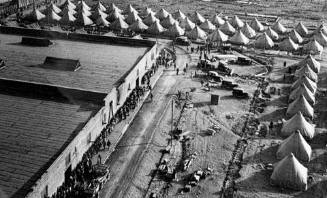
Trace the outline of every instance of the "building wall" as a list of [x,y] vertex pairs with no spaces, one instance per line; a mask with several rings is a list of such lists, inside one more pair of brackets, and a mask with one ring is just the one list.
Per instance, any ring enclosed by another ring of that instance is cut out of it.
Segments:
[[[73,170],[82,159],[83,154],[89,149],[93,142],[98,137],[110,118],[109,115],[109,111],[112,111],[114,115],[117,110],[121,107],[130,93],[136,87],[136,80],[138,77],[141,84],[141,79],[154,62],[157,55],[157,47],[155,44],[129,72],[122,84],[118,86],[119,94],[115,86],[105,99],[105,106],[101,108],[93,118],[91,118],[85,126],[48,169],[36,183],[31,192],[25,197],[30,198],[43,198],[42,196],[47,186],[48,186],[48,195],[51,195],[56,192],[58,187],[61,186],[64,181],[65,176],[65,172],[70,165]],[[110,101],[113,105],[113,110],[110,109]],[[70,154],[70,161],[68,164],[67,159]],[[90,134],[91,136],[91,142],[88,141]],[[119,99],[119,104],[117,103]]]
[[[36,183],[34,187],[33,186],[33,191],[26,196],[28,198],[44,198],[40,196],[44,190],[48,185],[48,195],[51,195],[56,192],[58,187],[61,186],[64,181],[65,176],[65,172],[70,165],[73,170],[76,166],[82,159],[83,154],[88,150],[94,140],[98,137],[105,126],[103,122],[103,117],[102,112],[103,107],[95,116],[91,118],[85,126],[54,162]],[[91,133],[91,143],[88,139]],[[70,161],[67,161],[69,154],[70,156]]]
[[[139,85],[141,85],[141,80],[144,75],[151,67],[154,64],[158,54],[157,51],[157,45],[154,45],[138,62],[125,78],[123,82],[112,89],[112,90],[107,96],[105,100],[106,106],[106,112],[108,116],[110,111],[112,111],[115,114],[119,108],[123,105],[129,95],[136,86],[136,82],[137,78],[139,81]],[[112,110],[110,108],[110,102],[112,102],[113,106]]]

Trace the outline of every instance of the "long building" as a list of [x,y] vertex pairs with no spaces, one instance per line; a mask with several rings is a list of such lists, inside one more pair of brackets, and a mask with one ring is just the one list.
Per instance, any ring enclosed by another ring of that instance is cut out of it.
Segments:
[[[75,34],[23,29],[17,28],[0,27],[0,58],[6,60],[6,65],[0,68],[0,181],[0,191],[4,192],[7,197],[15,197],[42,198],[46,195],[51,196],[65,180],[65,173],[70,172],[81,161],[82,157],[116,112],[124,103],[127,97],[135,87],[140,86],[144,75],[154,64],[157,54],[157,46],[155,42],[144,40]],[[42,44],[44,38],[48,39],[53,43],[48,46],[30,46],[29,38],[22,42],[24,36],[41,38]]]

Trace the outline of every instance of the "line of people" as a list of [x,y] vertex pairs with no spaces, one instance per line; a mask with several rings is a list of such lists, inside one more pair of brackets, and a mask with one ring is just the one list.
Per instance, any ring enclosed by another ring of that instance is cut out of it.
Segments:
[[[148,89],[151,91],[150,79],[155,73],[159,69],[159,64],[154,64],[150,70],[145,74],[142,80],[142,84],[148,86],[137,87],[132,91],[120,109],[116,113],[93,143],[91,147],[88,150],[83,156],[81,162],[77,165],[75,169],[65,175],[65,180],[63,184],[57,190],[57,192],[52,195],[51,198],[81,198],[85,197],[85,191],[91,189],[95,185],[94,181],[95,177],[94,171],[94,167],[91,159],[96,155],[102,150],[108,148],[109,150],[111,143],[108,137],[113,130],[116,125],[117,124],[126,118],[131,110],[135,109],[140,99]],[[101,155],[98,155],[97,163],[102,164]],[[161,61],[157,61],[157,63]]]

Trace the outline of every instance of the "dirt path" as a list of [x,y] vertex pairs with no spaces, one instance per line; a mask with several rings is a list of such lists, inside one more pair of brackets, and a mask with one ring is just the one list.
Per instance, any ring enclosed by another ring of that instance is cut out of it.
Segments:
[[[137,172],[149,145],[153,143],[152,140],[154,134],[158,126],[161,122],[161,120],[167,109],[170,99],[168,95],[175,94],[178,83],[175,77],[175,73],[172,71],[166,71],[163,77],[158,82],[156,86],[154,87],[153,92],[154,97],[152,102],[146,102],[120,142],[116,148],[116,150],[109,159],[107,163],[111,168],[112,172],[112,178],[104,187],[99,197],[113,197],[115,198],[124,197],[133,181],[134,177]],[[187,56],[183,56],[181,51],[177,49],[177,66],[180,67],[184,66],[187,60]]]

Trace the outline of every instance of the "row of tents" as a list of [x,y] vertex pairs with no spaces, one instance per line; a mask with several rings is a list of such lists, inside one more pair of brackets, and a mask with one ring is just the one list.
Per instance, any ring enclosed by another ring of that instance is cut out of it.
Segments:
[[320,70],[320,63],[310,55],[303,60],[294,65],[292,65],[298,69],[294,72],[297,79],[291,86],[291,91],[289,97],[290,102],[287,110],[286,115],[292,117],[288,120],[283,122],[281,133],[282,137],[288,137],[280,144],[276,154],[277,158],[282,160],[275,165],[271,178],[274,183],[284,187],[287,187],[298,190],[307,190],[307,185],[308,169],[301,164],[300,161],[309,162],[311,158],[312,152],[311,146],[306,142],[315,136],[315,126],[307,120],[313,119],[314,111],[312,106],[315,102],[315,94],[317,89],[318,73]]
[[[280,35],[269,26],[266,31],[257,35],[257,32],[246,22],[242,29],[236,31],[236,32],[231,38],[220,29],[217,29],[214,33],[210,34],[207,38],[208,42],[219,43],[229,42],[233,44],[240,45],[249,45],[259,49],[277,49],[281,51],[292,52],[296,51],[300,48],[300,44],[304,43],[304,38],[297,32],[296,28],[289,32],[287,36],[281,42],[277,43],[280,39]],[[307,39],[308,42],[303,45],[303,51],[309,54],[321,54],[323,50],[323,47],[327,46],[327,35],[324,34],[323,31],[315,31],[311,37],[312,38]],[[305,27],[301,22],[295,27]],[[318,29],[325,29],[325,26],[321,25]],[[254,39],[252,43],[250,39]]]
[[[39,10],[34,9],[30,16],[35,19],[44,21],[48,23],[59,23],[65,25],[75,25],[88,26],[95,25],[107,27],[116,31],[127,30],[155,35],[164,34],[168,36],[176,37],[184,35],[193,40],[205,40],[210,43],[215,43],[220,44],[226,42],[238,45],[250,45],[256,48],[262,49],[277,49],[282,51],[293,52],[299,49],[299,45],[304,42],[304,38],[312,35],[308,42],[303,45],[303,52],[310,54],[322,54],[323,47],[327,46],[327,28],[323,25],[319,26],[311,35],[302,22],[301,22],[290,32],[278,21],[266,30],[262,23],[255,18],[249,23],[243,21],[236,15],[229,20],[225,17],[222,17],[217,14],[210,20],[206,19],[196,11],[192,16],[192,20],[179,10],[171,14],[163,8],[156,13],[147,7],[140,14],[134,7],[130,5],[125,9],[125,12],[112,3],[108,8],[99,2],[91,9],[84,1],[80,1],[77,5],[68,0],[63,4],[61,9],[52,3],[45,9],[46,15],[42,14]],[[287,32],[287,37],[279,43],[277,48],[277,43],[281,38],[280,34],[285,36]]]

